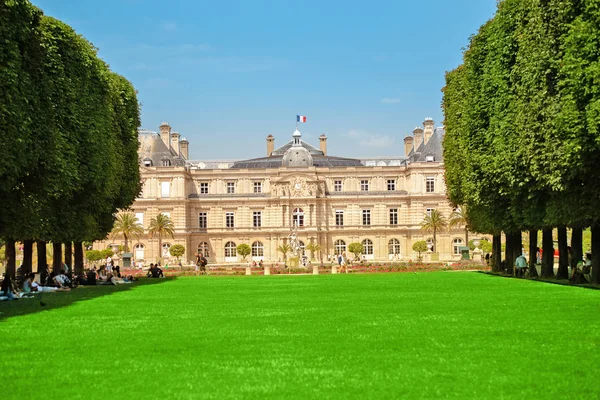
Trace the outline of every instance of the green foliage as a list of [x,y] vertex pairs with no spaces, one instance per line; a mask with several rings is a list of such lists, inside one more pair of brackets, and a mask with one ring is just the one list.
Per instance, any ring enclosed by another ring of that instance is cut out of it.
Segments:
[[348,250],[350,253],[354,254],[355,258],[355,259],[359,259],[360,255],[364,252],[364,247],[361,243],[355,242],[354,243],[350,243],[348,246]]
[[179,258],[185,254],[185,248],[183,245],[179,244],[174,244],[169,248],[169,252],[171,255],[172,256],[177,258],[178,261],[179,259]]
[[287,254],[292,250],[290,245],[286,243],[283,244],[277,247],[277,251],[281,253],[282,253],[284,262],[286,259],[287,261]]
[[239,244],[236,249],[238,254],[245,260],[247,256],[251,254],[251,249],[250,245],[243,243],[241,244]]
[[426,215],[421,223],[421,229],[427,232],[432,232],[433,234],[434,251],[436,251],[437,245],[437,233],[447,228],[448,224],[447,220],[439,210],[435,209],[431,211],[430,215]]
[[423,240],[419,241],[417,241],[413,244],[412,249],[414,251],[418,253],[418,257],[420,261],[422,258],[422,253],[427,251],[428,249],[427,242]]
[[[479,247],[483,252],[484,253],[491,253],[492,251],[492,242],[486,239],[481,239],[480,242]],[[468,244],[469,248],[471,251],[475,250],[476,246],[475,248],[474,240],[469,240]]]
[[315,253],[321,250],[321,246],[320,245],[312,241],[306,245],[306,250],[309,250],[311,253],[311,259],[314,259],[315,257]]
[[134,237],[138,239],[144,232],[142,225],[138,222],[134,214],[130,212],[124,212],[126,213],[119,214],[116,219],[111,233],[113,238],[116,236],[123,236],[125,243],[124,247],[125,251],[129,251],[128,242],[129,238]]

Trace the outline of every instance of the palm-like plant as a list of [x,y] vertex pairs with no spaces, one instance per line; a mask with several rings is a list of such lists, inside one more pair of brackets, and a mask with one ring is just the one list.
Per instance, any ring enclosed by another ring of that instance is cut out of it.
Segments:
[[311,253],[311,260],[315,258],[314,256],[316,252],[320,251],[321,250],[321,246],[320,245],[316,243],[311,241],[307,246],[306,244],[306,249],[310,251]]
[[433,251],[436,252],[437,250],[437,232],[444,230],[448,225],[447,221],[440,211],[433,209],[430,215],[426,215],[421,224],[421,229],[427,232],[433,232],[433,241],[434,247]]
[[157,235],[158,237],[159,256],[158,259],[162,258],[162,237],[166,235],[170,236],[172,239],[174,236],[174,225],[170,218],[167,215],[160,213],[155,218],[151,219],[149,227],[149,232],[151,236]]
[[292,249],[290,245],[286,243],[283,244],[277,247],[277,251],[282,253],[283,255],[283,260],[286,261],[287,259],[287,255]]
[[129,252],[128,245],[129,238],[134,237],[139,238],[144,232],[142,225],[138,221],[134,214],[129,212],[127,213],[119,214],[116,219],[111,233],[112,239],[116,236],[123,236],[124,240],[124,251]]
[[467,246],[469,242],[468,221],[468,209],[464,205],[454,210],[450,215],[449,220],[449,226],[451,227],[460,226],[464,226],[465,232],[465,242]]

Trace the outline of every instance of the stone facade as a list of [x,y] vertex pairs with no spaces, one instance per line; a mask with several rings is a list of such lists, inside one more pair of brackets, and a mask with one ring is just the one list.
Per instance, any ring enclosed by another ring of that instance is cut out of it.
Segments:
[[[295,229],[301,247],[316,242],[322,249],[313,255],[315,260],[332,261],[336,254],[354,242],[361,242],[365,247],[364,259],[377,261],[417,259],[411,247],[415,241],[429,239],[432,235],[422,231],[420,224],[428,210],[437,209],[447,218],[452,210],[445,196],[444,171],[441,151],[442,129],[433,130],[433,121],[426,119],[425,129],[415,130],[420,137],[407,147],[408,153],[402,157],[386,157],[362,160],[327,156],[326,137],[321,135],[319,149],[302,141],[297,129],[291,141],[275,150],[273,135],[267,137],[267,157],[240,161],[189,161],[185,155],[167,142],[176,143],[166,130],[167,124],[161,126],[162,135],[146,131],[141,134],[140,160],[143,191],[131,208],[147,231],[151,219],[160,213],[168,214],[175,224],[175,238],[163,238],[163,255],[168,255],[167,248],[176,243],[186,247],[185,260],[192,260],[197,250],[205,253],[210,263],[233,263],[242,261],[233,248],[244,242],[253,248],[248,259],[278,262],[284,257],[276,248],[289,241],[290,232]],[[437,251],[441,260],[458,259],[457,246],[464,245],[464,229],[459,228],[438,233]],[[154,263],[159,257],[158,240],[146,235],[132,242],[132,251],[136,260]],[[99,249],[122,241],[107,241],[97,244]],[[148,153],[156,150],[161,152],[160,157]]]

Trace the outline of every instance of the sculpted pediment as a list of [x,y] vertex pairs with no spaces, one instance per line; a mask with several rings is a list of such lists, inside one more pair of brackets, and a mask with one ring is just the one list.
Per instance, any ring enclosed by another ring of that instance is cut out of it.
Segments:
[[320,180],[313,174],[299,173],[295,172],[293,173],[286,174],[271,180],[271,195],[274,197],[318,197],[325,193],[325,182]]

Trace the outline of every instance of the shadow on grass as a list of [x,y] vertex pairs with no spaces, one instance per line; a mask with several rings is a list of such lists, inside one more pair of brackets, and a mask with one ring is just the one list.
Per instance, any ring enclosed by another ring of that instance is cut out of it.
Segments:
[[78,302],[92,299],[134,289],[141,286],[160,284],[169,281],[175,280],[177,277],[168,277],[163,279],[142,278],[138,281],[131,284],[113,285],[81,286],[75,288],[68,292],[41,293],[37,294],[32,298],[25,298],[9,301],[0,301],[0,321],[11,317],[35,313],[48,310],[65,307]]
[[585,289],[600,290],[600,286],[592,284],[573,284],[568,280],[564,279],[558,280],[555,278],[540,278],[542,277],[534,278],[518,278],[511,275],[507,275],[499,273],[495,273],[490,271],[476,271],[476,272],[490,276],[501,278],[510,278],[515,279],[532,281],[542,283],[573,287],[577,287]]

